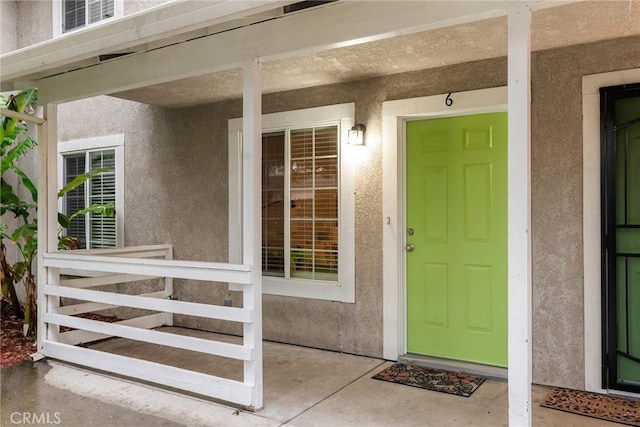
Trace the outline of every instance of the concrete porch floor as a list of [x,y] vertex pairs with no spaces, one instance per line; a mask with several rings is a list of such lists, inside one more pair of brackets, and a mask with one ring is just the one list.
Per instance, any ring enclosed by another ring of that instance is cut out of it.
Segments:
[[[234,407],[217,402],[119,378],[55,361],[26,362],[0,369],[2,388],[0,425],[33,424],[34,417],[62,426],[251,426],[290,426],[295,427],[352,426],[508,426],[507,383],[502,381],[487,380],[469,399],[371,379],[374,374],[393,363],[383,360],[269,342],[264,342],[264,409],[256,412],[238,411]],[[118,338],[98,343],[91,348],[132,356],[240,379],[242,363],[171,348],[136,342]],[[550,388],[533,385],[533,413],[535,426],[592,427],[617,424],[543,408],[539,404]],[[201,336],[212,335],[205,332],[175,328],[162,328],[168,332]],[[216,335],[216,339],[234,342],[238,338]]]

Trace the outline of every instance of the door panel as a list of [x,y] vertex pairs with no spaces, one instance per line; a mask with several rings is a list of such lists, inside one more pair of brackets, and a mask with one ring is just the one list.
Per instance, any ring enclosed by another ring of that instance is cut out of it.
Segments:
[[604,247],[603,268],[603,296],[606,302],[603,317],[605,321],[604,357],[605,363],[604,377],[605,387],[640,392],[640,84],[602,89],[603,121],[603,202],[603,243]]
[[407,304],[408,352],[502,366],[507,363],[507,113],[493,113],[407,122],[407,226],[415,232],[407,238],[407,244],[414,244],[414,251],[407,253]]

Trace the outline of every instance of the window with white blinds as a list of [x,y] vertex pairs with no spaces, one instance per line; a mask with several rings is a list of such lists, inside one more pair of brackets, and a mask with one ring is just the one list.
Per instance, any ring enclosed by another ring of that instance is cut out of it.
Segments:
[[54,16],[59,18],[60,22],[58,28],[61,28],[60,34],[100,22],[107,19],[122,15],[122,0],[58,0],[54,2]]
[[84,140],[68,141],[59,143],[60,167],[59,187],[63,187],[79,175],[101,169],[105,169],[62,197],[60,209],[65,215],[69,216],[91,205],[114,203],[116,208],[116,217],[106,217],[97,213],[90,213],[75,217],[65,231],[66,235],[78,238],[82,249],[99,248],[110,248],[121,246],[122,232],[123,192],[123,135],[114,135],[104,137],[90,138]]
[[266,133],[262,139],[263,154],[262,183],[262,235],[263,273],[270,276],[331,281],[338,281],[338,204],[339,200],[338,177],[338,124],[330,126],[312,127]]
[[[93,177],[65,196],[64,212],[68,217],[90,205],[116,203],[116,192],[115,149],[108,149],[64,156],[65,185],[69,183],[79,175],[103,168],[108,170]],[[80,248],[112,248],[117,246],[116,237],[116,219],[96,213],[90,213],[75,217],[66,231],[67,235],[78,238],[80,242]]]
[[[364,153],[346,144],[346,133],[353,124],[354,104],[339,104],[330,106],[263,115],[261,188],[262,210],[262,251],[263,293],[270,294],[349,302],[355,301],[355,172],[354,159]],[[241,205],[242,195],[242,119],[231,119],[229,123],[229,246],[230,262],[242,263]]]
[[[116,202],[116,191],[115,150],[104,150],[88,153],[90,164],[90,171],[104,168],[108,170],[91,178],[88,182],[89,189],[87,193],[89,205],[99,204],[103,205]],[[116,219],[95,213],[90,213],[88,218],[89,228],[89,243],[91,248],[103,248],[116,247]]]

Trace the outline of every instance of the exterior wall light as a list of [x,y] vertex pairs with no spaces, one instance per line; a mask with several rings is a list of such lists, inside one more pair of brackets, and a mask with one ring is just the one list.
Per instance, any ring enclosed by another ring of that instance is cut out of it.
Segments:
[[348,139],[347,141],[349,145],[364,145],[364,134],[366,130],[365,124],[355,123],[352,127],[348,132]]

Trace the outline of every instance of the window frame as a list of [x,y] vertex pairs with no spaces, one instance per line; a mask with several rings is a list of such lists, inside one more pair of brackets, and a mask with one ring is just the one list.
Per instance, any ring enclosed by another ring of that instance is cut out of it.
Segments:
[[[106,18],[94,23],[87,23],[83,26],[72,29],[67,31],[63,31],[63,25],[64,21],[63,16],[64,10],[63,6],[64,0],[53,0],[52,3],[53,31],[53,37],[56,38],[87,28],[96,26],[111,21],[124,15],[124,0],[114,0],[114,17]],[[85,0],[85,7],[88,12],[89,9],[88,4],[89,0]]]
[[[115,154],[116,209],[116,248],[124,246],[124,133],[104,136],[85,138],[76,140],[62,141],[58,143],[58,155],[57,174],[58,188],[64,187],[64,157],[67,155],[86,153],[90,151],[114,150]],[[58,208],[60,212],[64,212],[65,200],[64,196],[58,199]],[[87,242],[90,241],[90,226],[86,224],[86,230]]]
[[[355,303],[355,165],[353,161],[361,153],[356,152],[362,147],[351,146],[347,144],[348,131],[354,122],[355,110],[354,102],[327,106],[262,115],[263,133],[329,125],[338,125],[338,160],[339,164],[338,185],[339,202],[338,223],[338,282],[293,278],[286,278],[262,275],[263,294]],[[229,263],[242,264],[242,118],[228,120],[229,200],[228,232],[229,236]],[[230,284],[230,290],[241,290],[237,285]]]

